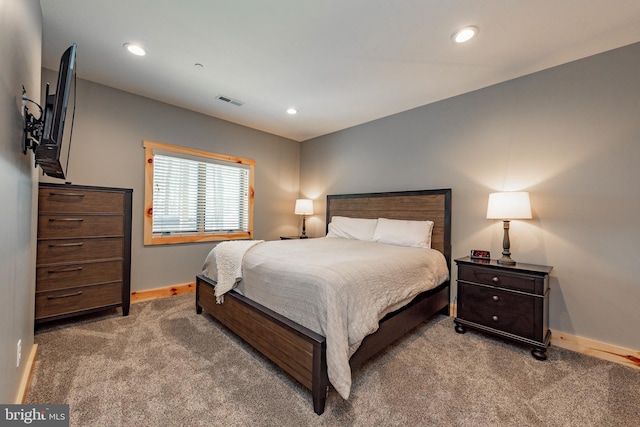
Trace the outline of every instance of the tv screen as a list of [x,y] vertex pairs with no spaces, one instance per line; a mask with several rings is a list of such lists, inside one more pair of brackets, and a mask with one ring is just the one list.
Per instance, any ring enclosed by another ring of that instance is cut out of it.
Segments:
[[63,53],[61,58],[55,94],[49,94],[47,85],[47,92],[45,95],[45,106],[43,113],[44,126],[42,136],[40,143],[35,150],[35,162],[42,168],[44,173],[50,176],[63,179],[65,178],[65,173],[59,161],[65,124],[66,115],[73,79],[75,72],[75,60],[77,47],[75,43]]

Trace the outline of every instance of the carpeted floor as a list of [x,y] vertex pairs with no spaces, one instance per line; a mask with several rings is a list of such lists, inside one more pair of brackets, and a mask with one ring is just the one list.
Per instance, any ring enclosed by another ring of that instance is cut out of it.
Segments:
[[40,328],[36,334],[39,351],[27,403],[69,403],[71,426],[474,426],[636,426],[640,419],[640,371],[554,347],[549,350],[549,360],[541,362],[531,358],[528,348],[470,331],[463,335],[455,333],[452,318],[440,316],[421,326],[354,373],[351,397],[347,402],[330,388],[325,414],[318,416],[313,412],[310,393],[208,316],[195,314],[193,293],[131,305],[131,314],[125,318],[114,312]]

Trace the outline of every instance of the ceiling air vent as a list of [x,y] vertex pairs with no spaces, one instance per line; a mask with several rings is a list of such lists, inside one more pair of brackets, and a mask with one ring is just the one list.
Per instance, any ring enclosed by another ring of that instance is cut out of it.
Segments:
[[219,95],[215,98],[217,99],[237,106],[242,106],[244,103],[241,101],[222,95]]

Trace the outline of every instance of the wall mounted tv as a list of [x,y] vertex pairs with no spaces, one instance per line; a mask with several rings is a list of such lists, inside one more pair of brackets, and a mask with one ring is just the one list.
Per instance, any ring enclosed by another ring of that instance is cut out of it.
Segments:
[[25,123],[23,141],[23,153],[26,154],[28,149],[32,149],[35,154],[35,166],[40,166],[46,175],[57,178],[65,179],[65,173],[60,162],[60,157],[62,146],[66,115],[71,91],[72,82],[74,82],[76,53],[77,47],[75,43],[63,53],[60,62],[56,91],[53,95],[49,93],[49,84],[46,85],[45,100],[44,108],[24,96],[23,89],[23,100],[33,102],[40,109],[40,117],[36,118],[28,113],[28,109],[25,105]]

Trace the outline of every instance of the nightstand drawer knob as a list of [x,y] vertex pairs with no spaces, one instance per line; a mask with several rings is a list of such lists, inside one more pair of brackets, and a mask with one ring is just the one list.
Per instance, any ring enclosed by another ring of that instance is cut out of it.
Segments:
[[496,276],[495,275],[492,279],[492,280],[494,283],[498,283],[499,282],[499,278]]
[[492,320],[494,321],[498,321],[498,316],[494,316],[496,315],[492,316]]
[[495,295],[493,296],[492,297],[493,301],[498,301],[499,299],[500,298],[496,295]]

